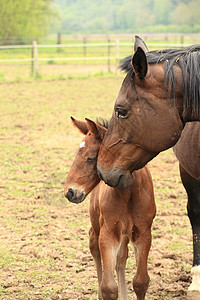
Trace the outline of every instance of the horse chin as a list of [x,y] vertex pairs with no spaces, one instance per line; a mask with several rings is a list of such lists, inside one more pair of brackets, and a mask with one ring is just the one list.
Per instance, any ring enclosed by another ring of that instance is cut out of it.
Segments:
[[98,167],[98,174],[101,180],[102,180],[108,185],[111,187],[112,187],[116,188],[120,190],[124,190],[127,187],[133,183],[133,178],[132,174],[128,171],[123,170],[119,168],[112,168],[107,171],[108,172],[103,172],[101,169],[101,167]]

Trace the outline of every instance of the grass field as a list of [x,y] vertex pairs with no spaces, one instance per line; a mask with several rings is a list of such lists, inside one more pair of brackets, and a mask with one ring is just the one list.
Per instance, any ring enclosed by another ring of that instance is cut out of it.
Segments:
[[[79,205],[70,204],[63,196],[63,185],[77,149],[82,137],[73,127],[70,121],[70,115],[82,120],[86,117],[94,120],[98,117],[110,118],[112,111],[113,105],[121,84],[123,76],[117,76],[78,78],[65,80],[18,82],[0,84],[0,195],[0,299],[97,299],[97,280],[95,268],[88,247],[88,231],[90,227],[88,211],[89,199]],[[172,151],[168,150],[157,157],[149,164],[154,181],[157,212],[153,227],[153,243],[149,258],[149,274],[151,278],[147,299],[183,299],[190,281],[190,269],[192,262],[192,239],[189,221],[186,215],[186,196],[178,175],[178,163]],[[133,292],[131,283],[134,272],[135,261],[133,257],[133,249],[131,249],[127,265],[127,278],[129,299],[133,299]]]

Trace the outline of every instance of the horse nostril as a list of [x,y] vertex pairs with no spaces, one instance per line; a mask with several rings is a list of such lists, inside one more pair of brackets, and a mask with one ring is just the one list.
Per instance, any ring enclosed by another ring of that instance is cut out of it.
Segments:
[[69,187],[68,191],[65,196],[68,200],[72,200],[74,196],[74,191],[70,188]]

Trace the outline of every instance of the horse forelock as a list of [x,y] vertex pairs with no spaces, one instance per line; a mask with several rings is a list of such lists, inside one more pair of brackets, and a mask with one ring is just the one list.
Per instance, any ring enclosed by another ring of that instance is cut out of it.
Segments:
[[[183,94],[183,120],[186,121],[189,119],[193,120],[198,119],[200,120],[200,59],[200,45],[192,45],[192,46],[180,49],[166,49],[146,52],[147,60],[148,64],[154,64],[163,63],[164,65],[165,76],[164,81],[164,89],[169,98],[172,93],[175,103],[176,99],[176,78],[174,70],[174,65],[179,66],[182,72],[183,82],[182,88]],[[126,72],[129,77],[133,78],[135,74],[131,62],[132,56],[127,56],[129,57],[124,58],[120,65],[120,69],[125,72]]]

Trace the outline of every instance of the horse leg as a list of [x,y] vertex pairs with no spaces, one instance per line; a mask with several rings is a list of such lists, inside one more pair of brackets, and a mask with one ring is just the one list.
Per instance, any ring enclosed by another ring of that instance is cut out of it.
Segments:
[[186,190],[188,198],[188,202],[187,206],[188,214],[192,228],[193,236],[193,266],[191,270],[192,276],[192,282],[189,288],[189,291],[199,291],[200,293],[200,181],[197,180],[190,175],[186,171],[181,164],[179,164],[181,179],[184,186]]
[[136,261],[137,268],[136,273],[133,279],[133,287],[135,292],[137,296],[137,300],[143,300],[145,299],[145,295],[148,288],[150,279],[148,273],[147,268],[147,264],[148,256],[151,245],[151,231],[152,230],[148,229],[147,230],[142,236],[138,236],[136,243],[134,243],[134,245]]
[[103,273],[102,277],[101,288],[102,298],[105,300],[117,300],[118,298],[118,287],[115,281],[114,277],[114,273],[116,265],[117,256],[120,245],[119,241],[111,230],[107,230],[104,225],[100,230],[99,244],[102,261],[103,269]]
[[98,240],[99,236],[95,233],[94,229],[91,227],[89,231],[89,245],[90,251],[92,255],[95,262],[96,270],[97,270],[98,284],[98,298],[101,299],[102,299],[101,290],[100,291],[100,286],[102,279],[102,268],[100,252],[98,244]]
[[119,296],[120,300],[126,300],[128,299],[127,295],[127,291],[125,277],[125,273],[126,261],[128,257],[128,245],[129,239],[126,237],[125,237],[122,242],[117,256],[117,261],[116,268],[118,280],[119,292]]

